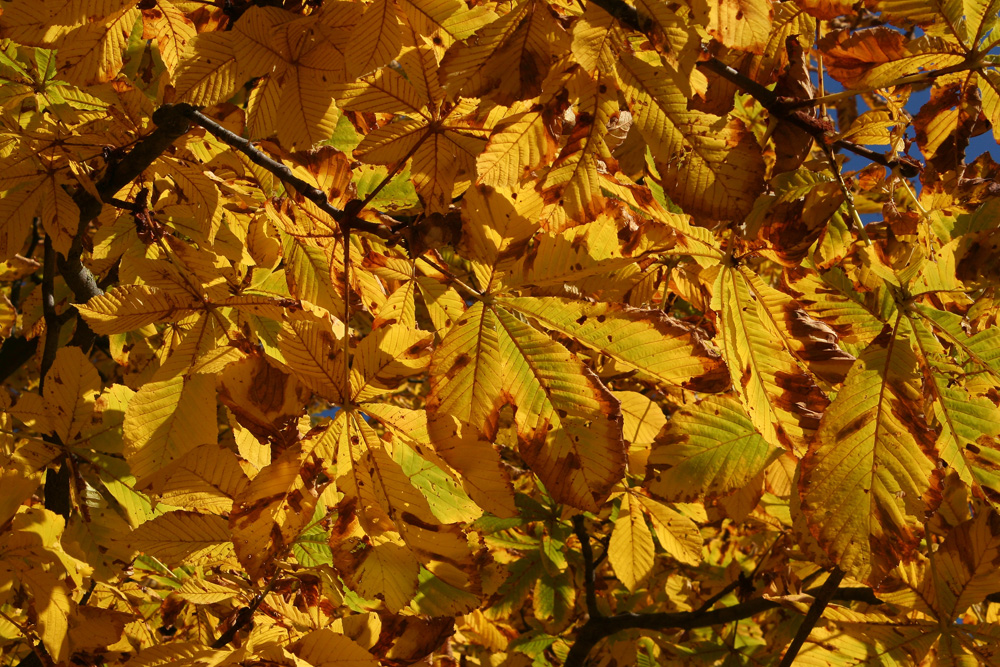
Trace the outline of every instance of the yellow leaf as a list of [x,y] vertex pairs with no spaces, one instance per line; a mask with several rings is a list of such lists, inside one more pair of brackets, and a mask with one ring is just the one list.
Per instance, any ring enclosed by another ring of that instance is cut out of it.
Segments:
[[344,334],[335,332],[328,322],[319,320],[311,321],[304,319],[287,319],[282,325],[277,341],[285,362],[299,380],[334,404],[340,403],[347,394],[347,389],[344,385],[345,379],[342,338]]
[[378,113],[403,113],[427,116],[422,110],[427,106],[429,99],[418,91],[411,82],[393,69],[383,68],[357,82],[337,86],[335,90],[338,106],[344,110],[357,110]]
[[141,525],[128,537],[129,547],[159,559],[171,567],[183,564],[196,564],[211,565],[233,561],[233,546],[227,520],[221,517],[186,511],[172,511],[157,517]]
[[412,329],[399,325],[389,325],[373,331],[360,342],[355,353],[351,370],[351,394],[353,402],[367,401],[386,392],[396,389],[407,378],[418,374],[426,368],[430,360],[428,352],[433,336],[428,332]]
[[188,43],[197,33],[194,25],[177,6],[167,0],[157,0],[155,8],[144,10],[144,35],[156,40],[160,56],[170,75],[173,76],[177,70]]
[[726,370],[718,353],[704,342],[697,332],[657,310],[641,310],[609,303],[592,303],[557,297],[499,297],[498,303],[536,319],[544,326],[574,338],[581,343],[607,355],[627,368],[636,370],[640,376],[670,385],[683,387],[695,391],[713,393],[723,391],[729,386]]
[[926,426],[921,413],[921,380],[906,321],[897,316],[896,326],[886,328],[859,357],[833,403],[824,412],[816,437],[802,461],[799,488],[802,509],[813,535],[844,571],[859,580],[877,582],[919,543],[923,514],[934,504],[932,478],[935,467],[933,456],[933,434]]
[[720,271],[713,290],[712,308],[719,314],[719,331],[720,345],[735,387],[756,428],[769,444],[801,453],[818,425],[820,416],[829,402],[811,376],[800,368],[783,343],[781,333],[774,325],[768,302],[764,300],[759,279],[742,265],[737,268],[725,267]]
[[773,12],[771,0],[698,0],[692,4],[697,18],[707,10],[707,26],[709,33],[727,47],[760,54],[768,40]]
[[520,453],[556,499],[584,509],[595,508],[622,476],[625,456],[618,402],[585,365],[560,345],[527,325],[502,308],[486,307],[477,302],[453,328],[435,352],[431,368],[431,392],[427,410],[449,414],[482,430],[491,441],[495,437],[500,409],[506,402],[519,407],[515,414]]
[[60,76],[70,82],[80,86],[110,81],[117,75],[123,64],[123,54],[132,28],[141,17],[141,11],[134,6],[126,5],[111,15],[83,25],[64,36],[58,47],[58,57],[61,64]]
[[198,105],[210,105],[227,100],[243,82],[237,76],[238,69],[234,47],[236,40],[235,33],[231,31],[217,32],[212,31],[200,34],[191,39],[186,48],[177,70],[175,87],[178,100]]
[[6,221],[0,233],[0,259],[7,260],[13,257],[20,251],[31,228],[32,220],[38,208],[42,194],[41,183],[34,183],[17,189],[4,191],[3,196],[0,200],[0,215]]
[[182,318],[198,307],[197,303],[180,299],[175,296],[147,286],[137,285],[126,285],[117,287],[102,295],[94,297],[85,304],[80,304],[76,306],[81,315],[95,333],[105,335],[130,332],[154,323]]
[[[425,412],[409,410],[383,403],[364,405],[364,411],[379,420],[387,430],[414,449],[417,454],[445,469],[451,467],[458,471],[464,489],[479,506],[499,517],[513,517],[516,513],[513,488],[509,474],[492,444],[482,438],[475,429],[447,415],[438,415],[430,420]],[[441,519],[438,507],[433,502],[430,509]]]
[[641,393],[628,391],[614,391],[614,395],[621,403],[623,418],[623,436],[629,448],[628,457],[628,469],[636,471],[645,469],[651,445],[659,432],[668,421],[661,407]]
[[316,477],[322,469],[322,458],[332,458],[332,449],[324,446],[325,438],[315,438],[305,444],[295,444],[261,471],[235,499],[229,520],[237,555],[244,568],[253,579],[260,579],[275,568],[287,549],[312,518],[318,497]]
[[385,536],[372,537],[370,543],[338,558],[335,552],[335,564],[346,583],[362,597],[368,599],[382,599],[390,612],[397,613],[409,604],[417,589],[419,566],[418,562],[406,547]]
[[[254,355],[235,363],[229,364],[221,373],[218,380],[218,394],[220,401],[230,409],[242,427],[251,432],[254,442],[245,445],[257,449],[263,449],[257,442],[277,442],[289,444],[299,439],[297,423],[311,394],[308,388],[291,376],[281,371],[277,366],[262,355]],[[241,450],[242,455],[249,460],[259,460],[260,456],[249,456]],[[217,442],[214,436],[209,442]]]
[[142,386],[129,403],[123,426],[125,443],[124,454],[139,487],[162,480],[160,474],[167,465],[198,446],[216,442],[218,438],[215,393],[215,378],[211,375],[196,375],[188,378],[178,375],[166,380],[150,382]]
[[623,433],[626,441],[634,445],[651,445],[655,438],[667,421],[662,409],[654,402],[641,393],[630,391],[615,391],[614,394],[621,403],[624,422]]
[[594,3],[587,3],[584,14],[573,27],[572,53],[583,70],[591,74],[613,75],[617,48],[625,38],[612,15]]
[[642,506],[628,493],[624,493],[622,499],[619,514],[614,526],[608,546],[608,560],[619,580],[631,591],[635,591],[651,572],[653,567],[655,549],[652,537],[642,512]]
[[163,157],[154,165],[157,172],[172,179],[180,193],[180,197],[190,209],[209,245],[213,244],[222,222],[222,208],[220,204],[220,194],[216,185],[201,169],[187,165],[173,159]]
[[634,125],[643,136],[656,162],[662,184],[672,200],[688,213],[718,219],[738,219],[749,213],[754,201],[763,188],[764,163],[761,150],[751,132],[738,119],[729,120],[701,112],[688,110],[688,100],[672,81],[672,71],[668,65],[654,66],[632,55],[623,55],[617,62],[617,71],[622,91],[632,112]]
[[342,634],[338,634],[328,628],[310,632],[294,643],[289,649],[306,663],[314,667],[378,667],[378,662],[370,653],[346,636]]
[[76,234],[80,221],[80,210],[70,195],[53,176],[45,179],[39,216],[47,234],[58,252],[65,254],[69,252],[73,238]]
[[1000,564],[1000,516],[994,513],[980,512],[977,516],[955,527],[933,555],[935,594],[928,597],[940,617],[950,620],[957,618],[971,606],[1000,590],[995,574]]
[[495,189],[481,184],[469,190],[463,198],[462,210],[463,224],[463,250],[470,261],[479,287],[486,292],[495,292],[500,289],[506,276],[523,254],[529,239],[538,227],[537,222],[529,220],[524,211],[514,204],[511,191],[506,189]]
[[695,405],[673,414],[666,429],[656,442],[649,458],[650,474],[648,489],[657,497],[675,501],[690,501],[702,496],[710,498],[730,493],[746,486],[783,452],[781,448],[769,444],[754,428],[742,405],[735,399],[724,396],[708,396]]
[[399,0],[399,4],[411,28],[419,34],[432,39],[436,37],[441,38],[442,46],[446,48],[455,42],[463,40],[498,17],[492,9],[484,5],[469,7],[459,0]]
[[37,618],[38,633],[48,653],[56,663],[62,663],[68,658],[69,646],[68,638],[69,618],[73,605],[67,585],[54,573],[37,567],[23,569],[20,573],[21,581],[33,596],[33,605]]
[[324,74],[309,71],[306,67],[286,69],[282,83],[281,96],[278,106],[281,111],[281,119],[277,125],[278,137],[283,146],[291,150],[308,150],[318,143],[330,139],[337,125],[340,114],[330,93],[328,85],[324,85]]
[[177,461],[164,485],[159,490],[159,499],[166,504],[176,507],[215,514],[228,514],[232,508],[234,498],[242,494],[249,482],[233,452],[222,445],[213,443],[204,445],[189,452]]
[[184,581],[182,585],[174,592],[178,597],[194,604],[212,604],[234,599],[239,594],[239,590],[233,587],[222,585],[194,577],[190,577]]
[[93,414],[96,399],[101,390],[101,379],[94,367],[78,347],[63,347],[57,353],[56,358],[46,377],[44,388],[44,396],[48,413],[48,422],[63,443],[71,443],[89,423]]
[[617,166],[605,141],[610,129],[619,120],[618,93],[610,78],[599,77],[596,81],[581,73],[571,79],[568,90],[573,99],[578,100],[576,122],[566,143],[549,168],[542,186],[542,192],[547,202],[553,202],[545,225],[549,231],[558,232],[571,225],[569,221],[588,222],[604,210],[604,199],[600,190],[599,172],[617,171]]
[[830,76],[848,88],[879,87],[890,85],[899,78],[925,70],[939,69],[964,62],[965,52],[959,45],[942,37],[927,35],[908,41],[904,35],[884,26],[852,32],[844,30],[829,34],[818,44],[824,56],[824,64]]
[[635,494],[632,502],[638,504],[644,512],[648,513],[656,536],[661,546],[668,555],[680,562],[694,567],[702,563],[702,548],[703,542],[700,530],[693,520],[666,505],[645,496]]
[[530,176],[532,171],[550,161],[555,155],[556,142],[546,126],[543,102],[534,103],[529,101],[516,103],[494,130],[485,149],[477,159],[478,182],[495,187],[511,187]]
[[385,65],[399,54],[402,44],[401,30],[397,17],[397,8],[394,0],[374,0],[366,9],[353,31],[351,41],[346,51],[347,74],[351,78],[355,78]]

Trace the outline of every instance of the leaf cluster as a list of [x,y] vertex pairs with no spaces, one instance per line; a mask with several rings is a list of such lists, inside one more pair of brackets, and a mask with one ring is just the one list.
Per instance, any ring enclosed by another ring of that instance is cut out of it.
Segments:
[[974,136],[1000,134],[997,7],[993,1],[661,0],[358,0],[0,0],[0,529],[0,648],[6,664],[399,666],[420,663],[498,667],[658,664],[896,665],[997,664],[1000,635],[1000,340],[998,321],[1000,168],[990,155],[966,156]]

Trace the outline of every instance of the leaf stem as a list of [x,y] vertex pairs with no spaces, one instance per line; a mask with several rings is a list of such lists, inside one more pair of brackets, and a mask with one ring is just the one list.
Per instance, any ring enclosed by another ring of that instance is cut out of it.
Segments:
[[848,209],[853,225],[857,230],[860,237],[868,247],[873,245],[865,230],[864,225],[856,208],[852,192],[847,187],[842,175],[840,168],[835,155],[831,147],[824,144],[823,147],[828,159],[830,163],[830,167],[845,199],[845,203]]

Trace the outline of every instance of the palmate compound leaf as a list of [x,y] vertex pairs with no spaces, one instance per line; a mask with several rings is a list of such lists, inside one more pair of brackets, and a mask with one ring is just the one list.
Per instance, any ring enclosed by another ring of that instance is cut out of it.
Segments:
[[77,310],[95,333],[105,335],[129,332],[139,329],[147,325],[182,318],[201,305],[191,301],[185,300],[173,294],[142,285],[125,285],[114,288],[106,293],[92,298],[85,304],[77,304]]
[[923,404],[918,367],[907,320],[898,315],[894,326],[888,326],[864,351],[851,370],[836,399],[824,412],[816,437],[802,461],[799,485],[801,507],[813,536],[842,570],[858,580],[877,582],[918,544],[921,532],[919,524],[927,511],[933,511],[941,499],[933,457],[934,435],[924,421],[919,407]]
[[377,74],[339,89],[343,99],[337,102],[346,110],[369,111],[391,109],[402,111],[400,119],[368,133],[355,150],[353,155],[367,164],[394,165],[411,158],[411,179],[427,213],[447,213],[454,197],[468,188],[474,175],[476,157],[481,153],[487,137],[493,120],[475,114],[477,100],[461,99],[454,103],[440,99],[444,96],[438,81],[439,75],[435,57],[429,47],[423,46],[405,51],[400,61],[407,78],[385,74]]
[[[825,623],[813,630],[796,663],[819,667],[835,667],[872,664],[872,653],[881,659],[880,664],[919,664],[957,665],[993,664],[998,654],[996,624],[988,622],[965,623],[960,620],[969,608],[1000,589],[997,568],[1000,564],[1000,518],[994,512],[985,511],[951,529],[937,549],[927,557],[920,555],[914,562],[897,567],[882,584],[877,596],[898,611],[888,612],[881,610],[864,613],[833,605],[824,614]],[[921,662],[929,653],[934,656],[930,662]]]
[[496,303],[535,319],[544,327],[557,331],[613,359],[627,369],[636,371],[641,378],[704,393],[719,393],[729,386],[728,373],[719,355],[697,332],[681,322],[656,310],[643,310],[617,304],[577,301],[561,297],[499,297]]
[[558,343],[517,319],[508,310],[481,302],[473,305],[451,330],[435,351],[431,364],[431,395],[428,401],[428,412],[448,414],[483,431],[490,441],[495,437],[500,409],[507,403],[517,408],[515,417],[521,455],[557,500],[585,509],[596,509],[623,473],[625,457],[619,404],[588,367]]
[[335,442],[328,430],[323,430],[290,447],[261,471],[234,500],[229,522],[237,555],[246,572],[254,579],[259,579],[277,566],[277,560],[311,521],[319,492],[319,477],[326,462],[333,460]]
[[[407,445],[380,438],[361,413],[346,410],[339,413],[327,432],[337,445],[337,486],[345,495],[338,508],[338,519],[331,538],[335,566],[353,590],[367,599],[380,598],[394,612],[407,605],[416,593],[421,564],[445,584],[475,596],[480,593],[480,562],[478,545],[456,524],[443,523],[431,507],[438,492],[427,484],[426,469],[407,460],[406,452],[395,452],[395,448]],[[450,520],[463,517],[445,512],[441,515]]]
[[741,403],[729,396],[708,396],[695,405],[673,414],[665,430],[656,441],[649,458],[648,489],[654,496],[673,501],[691,501],[701,497],[710,498],[731,493],[745,486],[783,453],[781,448],[770,444],[757,432]]
[[[725,266],[719,272],[713,292],[712,308],[719,315],[717,323],[719,343],[737,392],[756,428],[771,445],[784,447],[798,454],[802,452],[819,423],[819,417],[829,402],[810,374],[802,370],[787,347],[793,347],[793,353],[805,349],[820,350],[819,341],[803,341],[788,330],[795,325],[795,310],[786,296],[769,287],[746,267]],[[834,345],[825,345],[828,358],[850,359]]]
[[233,561],[234,556],[232,537],[225,518],[196,512],[179,510],[165,513],[144,523],[134,530],[127,540],[129,547],[157,558],[172,567],[184,564],[198,564],[209,565]]
[[716,219],[731,219],[743,217],[749,212],[758,193],[762,191],[765,167],[760,148],[750,131],[737,119],[730,120],[688,109],[688,100],[671,78],[677,75],[671,66],[663,63],[651,64],[633,55],[623,54],[616,63],[619,83],[633,116],[633,122],[647,144],[656,162],[663,186],[671,199],[688,213]]

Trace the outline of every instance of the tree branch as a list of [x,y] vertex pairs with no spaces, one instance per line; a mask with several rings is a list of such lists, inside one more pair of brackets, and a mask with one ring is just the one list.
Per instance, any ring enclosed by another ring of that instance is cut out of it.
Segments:
[[[848,140],[835,140],[833,132],[807,113],[798,110],[775,93],[716,58],[712,57],[697,64],[732,83],[755,99],[773,116],[793,125],[809,134],[822,145],[831,145],[851,152],[890,169],[898,169],[903,176],[913,177],[919,174],[919,168],[916,163],[905,158],[890,157]],[[622,0],[588,0],[606,11],[625,26],[650,37],[655,24]]]
[[[83,241],[90,223],[99,216],[104,201],[113,199],[115,194],[143,172],[179,138],[189,131],[190,125],[185,118],[162,113],[158,110],[153,113],[152,120],[157,126],[155,130],[137,143],[122,160],[109,166],[104,175],[96,184],[96,189],[101,198],[97,199],[81,188],[74,198],[80,210],[80,217],[77,230],[66,258],[60,265],[60,272],[74,294],[76,302],[83,303],[96,296],[103,294],[92,274],[82,263]],[[78,327],[87,326],[81,318],[78,322]]]
[[[760,597],[739,604],[708,611],[672,612],[645,614],[623,614],[607,617],[592,617],[578,629],[576,639],[567,656],[564,667],[583,667],[590,652],[601,640],[624,630],[633,629],[656,631],[687,630],[726,624],[755,616],[761,613],[781,607],[781,602]],[[855,587],[835,588],[828,599],[845,602],[858,601],[873,604],[881,604],[870,588]],[[821,590],[815,593],[814,597],[819,597]]]
[[[338,222],[342,222],[345,216],[344,211],[335,207],[330,204],[326,193],[296,176],[288,166],[271,158],[258,149],[248,140],[233,133],[188,104],[163,105],[157,112],[164,116],[184,118],[198,125],[223,142],[245,154],[252,162],[267,170],[306,199],[310,201]],[[391,230],[371,222],[354,218],[351,222],[351,228],[386,238],[390,236]]]
[[225,632],[216,640],[212,644],[212,649],[223,649],[233,640],[238,632],[251,621],[254,614],[266,597],[271,592],[278,578],[274,576],[264,589],[256,595],[247,607],[243,607],[237,612],[236,617],[233,622]]
[[591,619],[597,618],[601,616],[597,606],[596,597],[596,580],[594,559],[589,535],[586,530],[584,515],[574,515],[572,521],[575,533],[581,544],[581,552],[584,563],[584,582],[587,610]]
[[61,322],[55,307],[54,288],[55,275],[57,267],[57,255],[50,238],[47,234],[44,241],[44,255],[42,289],[42,307],[45,326],[45,337],[40,369],[39,393],[43,389],[46,375],[54,362],[58,350]]
[[817,593],[814,600],[780,662],[778,667],[791,667],[799,651],[820,619],[824,610],[838,590],[839,585],[846,573],[836,567],[830,574]]

